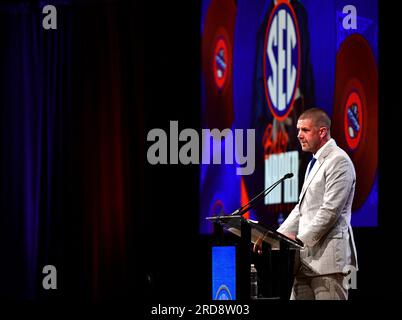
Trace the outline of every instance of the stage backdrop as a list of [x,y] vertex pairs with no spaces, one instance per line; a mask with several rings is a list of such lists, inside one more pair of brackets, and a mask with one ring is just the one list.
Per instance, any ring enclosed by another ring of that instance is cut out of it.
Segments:
[[[355,165],[357,177],[356,192],[353,206],[352,225],[356,227],[377,226],[378,214],[378,175],[377,170],[378,148],[378,4],[376,0],[350,2],[339,0],[315,1],[290,1],[204,0],[202,4],[201,28],[202,42],[202,69],[201,73],[202,107],[202,128],[255,129],[255,171],[249,175],[236,175],[237,164],[202,164],[200,172],[200,233],[210,233],[213,227],[205,218],[215,214],[232,212],[287,173],[292,172],[294,176],[272,192],[254,209],[245,216],[264,222],[275,228],[285,219],[296,203],[303,182],[305,169],[311,155],[301,151],[297,138],[296,123],[298,116],[306,109],[316,106],[326,109],[332,120],[332,137],[348,153]],[[223,151],[225,143],[224,137],[220,143]]]

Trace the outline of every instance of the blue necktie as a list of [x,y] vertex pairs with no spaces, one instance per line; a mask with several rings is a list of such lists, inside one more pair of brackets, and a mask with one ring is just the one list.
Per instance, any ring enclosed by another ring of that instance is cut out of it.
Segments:
[[315,157],[311,157],[313,158],[311,159],[309,165],[308,172],[307,176],[308,176],[315,163],[317,159]]

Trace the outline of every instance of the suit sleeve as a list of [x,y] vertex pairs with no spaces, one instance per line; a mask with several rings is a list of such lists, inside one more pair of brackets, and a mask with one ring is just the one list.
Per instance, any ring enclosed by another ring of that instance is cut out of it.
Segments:
[[282,224],[277,230],[278,232],[283,233],[291,233],[296,235],[298,233],[299,223],[300,212],[299,211],[299,204],[297,204]]
[[353,166],[346,158],[342,157],[342,158],[334,159],[331,165],[327,168],[326,173],[325,192],[323,198],[323,202],[319,209],[310,223],[298,237],[304,244],[311,247],[315,245],[330,229],[334,225],[341,214],[350,195],[351,189],[355,182],[355,178]]

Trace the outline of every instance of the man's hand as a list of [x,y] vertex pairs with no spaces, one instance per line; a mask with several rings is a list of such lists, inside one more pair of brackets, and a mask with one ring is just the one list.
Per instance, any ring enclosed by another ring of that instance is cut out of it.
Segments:
[[262,253],[262,238],[258,238],[253,247],[253,251],[254,253],[258,253],[260,256]]

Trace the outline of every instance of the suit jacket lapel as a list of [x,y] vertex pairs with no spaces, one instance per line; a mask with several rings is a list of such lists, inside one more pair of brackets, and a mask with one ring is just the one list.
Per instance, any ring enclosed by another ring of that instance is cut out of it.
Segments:
[[321,156],[316,162],[314,166],[307,177],[307,178],[304,182],[299,198],[299,203],[300,205],[302,201],[307,190],[309,185],[323,163],[325,159],[321,160]]

